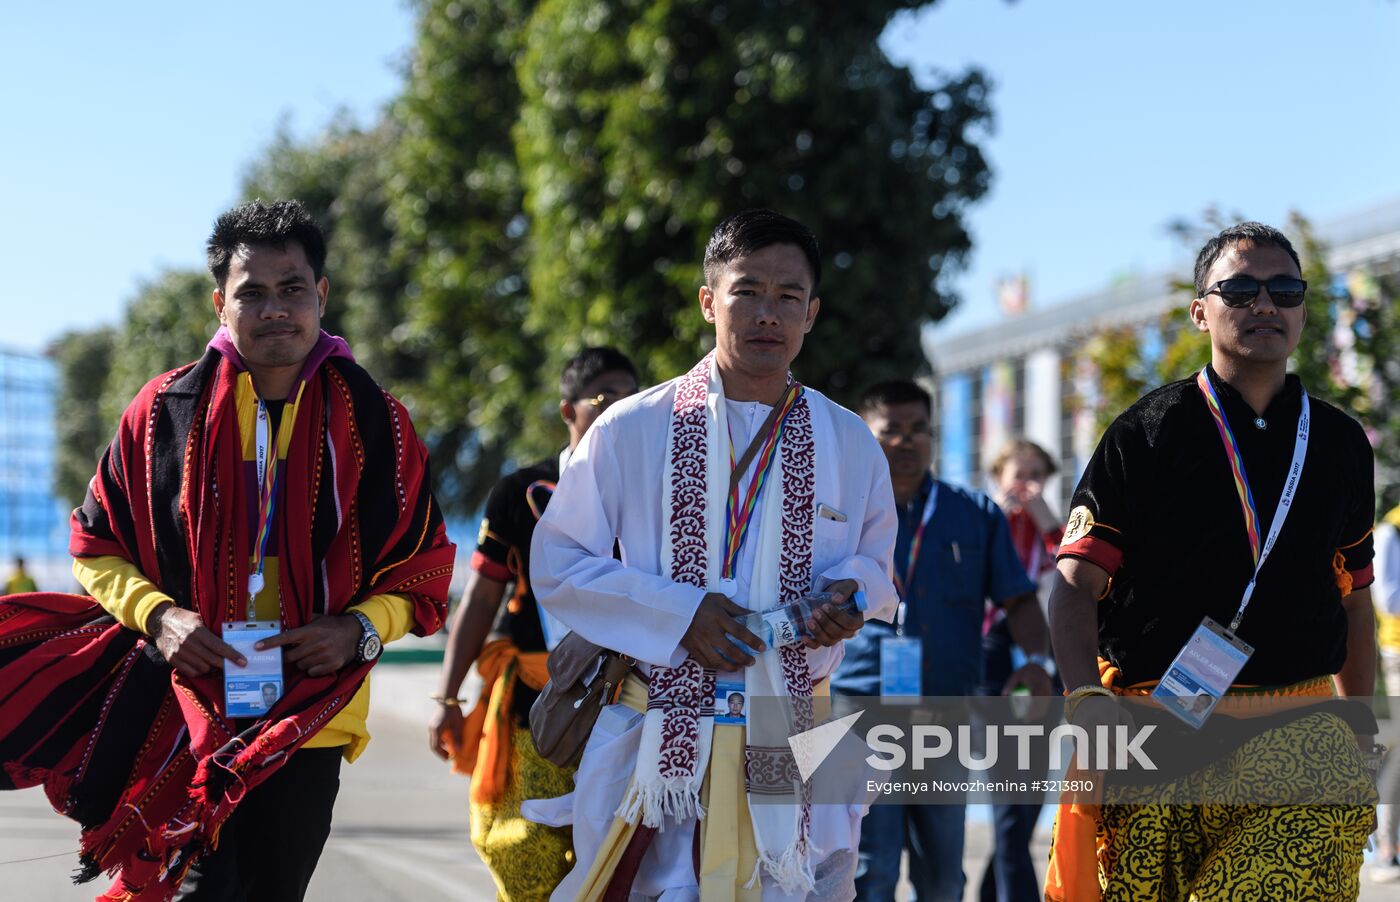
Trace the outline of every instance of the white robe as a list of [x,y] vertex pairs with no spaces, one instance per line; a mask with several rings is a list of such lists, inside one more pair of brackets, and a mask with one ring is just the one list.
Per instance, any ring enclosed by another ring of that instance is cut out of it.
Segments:
[[[591,641],[638,659],[645,672],[651,665],[678,666],[687,656],[680,644],[705,590],[671,581],[661,560],[669,429],[676,380],[617,402],[595,423],[574,452],[532,540],[530,577],[535,596],[549,613]],[[813,570],[816,588],[847,577],[859,582],[869,602],[865,617],[891,621],[898,604],[891,569],[898,524],[886,458],[862,419],[808,388],[816,452],[815,503],[845,515],[844,521],[818,516],[814,523]],[[552,896],[556,900],[574,900],[636,768],[643,715],[620,704],[601,711],[575,778],[576,792],[560,798],[526,803],[525,816],[542,823],[572,826],[577,865]],[[666,824],[651,844],[633,885],[635,899],[689,900],[698,897],[691,852],[696,820]],[[813,805],[811,843],[826,856],[846,849],[852,869],[865,806]],[[726,411],[737,456],[745,448],[771,408],[752,402],[726,401]],[[844,656],[843,645],[806,651],[813,683],[831,675]],[[746,607],[756,541],[743,545],[737,567],[735,601]],[[793,899],[764,878],[765,901]],[[750,527],[750,537],[759,531],[760,504]],[[770,478],[763,491],[777,491],[782,482]],[[612,558],[615,538],[622,549],[622,561]],[[710,476],[729,481],[727,473]]]

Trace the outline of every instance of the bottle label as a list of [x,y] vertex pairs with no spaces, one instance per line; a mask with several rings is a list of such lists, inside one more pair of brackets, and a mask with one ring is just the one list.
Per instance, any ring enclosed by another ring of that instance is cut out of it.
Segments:
[[800,641],[802,637],[799,632],[797,624],[790,618],[785,608],[778,608],[763,613],[763,620],[770,625],[772,632],[772,646],[780,647]]

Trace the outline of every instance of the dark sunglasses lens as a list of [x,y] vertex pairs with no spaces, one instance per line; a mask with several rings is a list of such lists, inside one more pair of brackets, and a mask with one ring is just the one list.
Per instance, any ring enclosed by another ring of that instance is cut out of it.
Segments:
[[1221,281],[1219,288],[1220,297],[1227,306],[1236,307],[1242,307],[1249,306],[1257,296],[1260,286],[1258,281],[1249,277],[1241,277]]
[[1302,280],[1285,277],[1279,277],[1270,280],[1267,285],[1270,296],[1276,305],[1282,307],[1292,307],[1300,305],[1303,301],[1306,288],[1306,283]]

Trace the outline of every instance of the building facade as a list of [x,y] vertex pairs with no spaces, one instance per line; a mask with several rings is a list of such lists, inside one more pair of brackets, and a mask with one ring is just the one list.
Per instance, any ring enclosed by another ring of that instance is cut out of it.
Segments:
[[67,590],[73,586],[67,552],[68,512],[53,494],[57,440],[54,416],[58,376],[54,362],[37,355],[0,350],[0,579],[8,578],[15,557],[25,558],[27,568],[43,590]]

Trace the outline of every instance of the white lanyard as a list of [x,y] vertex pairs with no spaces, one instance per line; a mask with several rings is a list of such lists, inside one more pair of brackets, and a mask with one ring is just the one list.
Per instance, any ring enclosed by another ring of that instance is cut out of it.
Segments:
[[255,467],[257,475],[257,512],[253,526],[253,568],[248,581],[248,621],[256,620],[255,599],[265,586],[264,570],[267,540],[271,530],[270,521],[274,502],[275,484],[268,486],[268,466],[276,466],[271,456],[271,439],[270,418],[265,402],[259,399],[257,409],[255,435]]
[[1245,611],[1250,602],[1260,572],[1280,532],[1289,512],[1299,484],[1309,441],[1310,417],[1309,399],[1307,393],[1303,392],[1293,455],[1285,485],[1272,519],[1270,528],[1251,577],[1244,591],[1240,605],[1230,625],[1230,633],[1237,631]]

